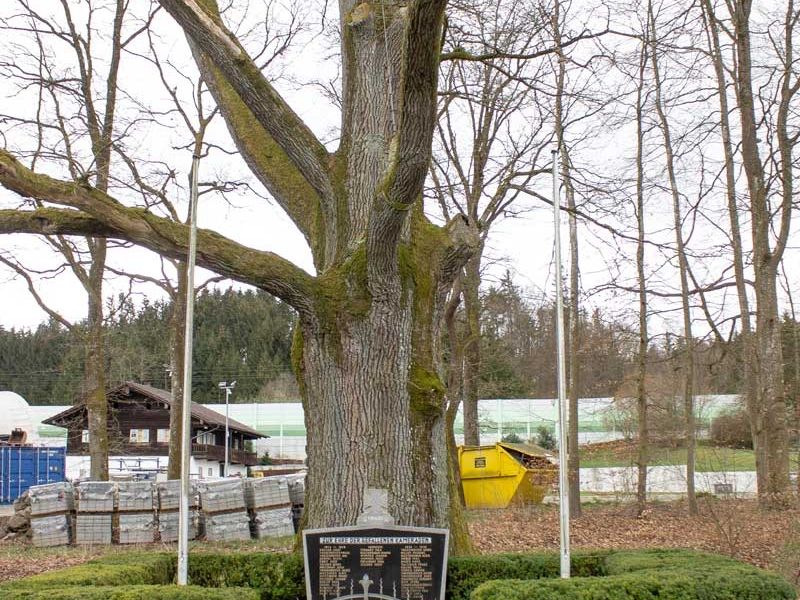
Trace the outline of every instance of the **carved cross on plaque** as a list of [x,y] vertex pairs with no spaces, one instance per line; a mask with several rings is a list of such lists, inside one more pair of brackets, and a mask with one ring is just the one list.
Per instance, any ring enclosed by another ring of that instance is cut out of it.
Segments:
[[364,600],[368,600],[369,596],[369,588],[372,583],[375,583],[369,578],[368,574],[365,573],[362,578],[359,582],[363,589],[363,596]]

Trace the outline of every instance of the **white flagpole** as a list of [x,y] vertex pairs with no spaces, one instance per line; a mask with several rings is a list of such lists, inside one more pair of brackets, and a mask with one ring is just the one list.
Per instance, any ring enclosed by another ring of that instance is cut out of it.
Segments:
[[185,328],[183,395],[183,402],[181,438],[181,486],[179,510],[178,556],[177,585],[187,585],[188,581],[189,506],[190,483],[191,431],[192,363],[194,295],[194,274],[196,258],[199,155],[194,155],[192,163],[190,214],[190,233],[187,266],[186,313]]
[[556,322],[557,344],[558,394],[558,425],[557,430],[559,454],[559,495],[560,529],[560,573],[562,578],[570,578],[569,500],[568,491],[567,407],[566,398],[565,334],[564,329],[563,285],[560,231],[560,203],[558,169],[558,148],[552,151],[552,169],[554,224],[554,247],[556,278]]

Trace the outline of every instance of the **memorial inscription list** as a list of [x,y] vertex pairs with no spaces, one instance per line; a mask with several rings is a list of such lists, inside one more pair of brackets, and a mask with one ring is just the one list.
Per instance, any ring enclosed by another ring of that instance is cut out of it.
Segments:
[[304,542],[307,596],[308,600],[382,599],[389,600],[442,600],[444,595],[448,537],[448,530],[404,527],[356,527],[304,531]]

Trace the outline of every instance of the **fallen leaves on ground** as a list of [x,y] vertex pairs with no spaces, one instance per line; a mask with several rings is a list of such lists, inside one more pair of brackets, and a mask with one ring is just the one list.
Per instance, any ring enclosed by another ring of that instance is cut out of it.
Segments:
[[[650,504],[642,516],[637,516],[634,504],[584,505],[583,516],[573,521],[571,528],[572,547],[577,549],[668,548],[690,548],[730,555],[758,566],[781,570],[792,580],[798,566],[793,562],[789,573],[783,564],[787,545],[800,543],[800,508],[772,511],[760,511],[756,502],[750,500],[699,498],[700,515],[689,517],[685,502]],[[547,505],[499,510],[469,511],[470,531],[477,548],[481,553],[556,550],[559,544],[558,507]],[[130,549],[118,546],[89,548],[71,547],[37,549],[26,543],[0,544],[0,582],[82,563],[110,551],[124,552]],[[267,549],[261,541],[226,549],[227,551]],[[220,546],[206,542],[195,545],[194,550],[213,551]],[[154,543],[159,550],[175,549]],[[289,546],[282,540],[281,550]],[[143,546],[129,548],[141,551]]]
[[15,542],[0,545],[0,582],[16,579],[44,572],[76,565],[85,562],[103,553],[99,550],[72,548],[36,549],[27,544],[20,542]]
[[[700,515],[690,516],[685,502],[652,504],[640,517],[636,515],[635,506],[630,504],[585,506],[581,517],[572,521],[570,530],[571,544],[574,549],[667,548],[689,548],[725,554],[761,567],[772,567],[787,543],[800,537],[800,508],[777,511],[762,511],[752,500],[723,500],[699,498]],[[470,532],[478,550],[483,553],[510,551],[514,552],[546,549],[557,550],[560,545],[558,507],[550,506],[525,507],[471,512]]]

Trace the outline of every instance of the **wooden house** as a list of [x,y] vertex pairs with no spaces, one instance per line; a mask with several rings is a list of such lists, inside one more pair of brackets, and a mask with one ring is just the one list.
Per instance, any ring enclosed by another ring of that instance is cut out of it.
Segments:
[[[110,471],[119,471],[132,470],[149,471],[166,472],[170,436],[169,421],[173,398],[170,392],[134,382],[127,382],[107,392]],[[191,474],[196,477],[218,477],[224,473],[225,444],[225,415],[192,402],[191,413]],[[75,457],[88,457],[89,441],[86,404],[84,400],[42,422],[67,429],[67,461]],[[229,474],[246,474],[246,467],[258,464],[257,455],[254,451],[255,440],[266,437],[255,430],[233,419],[229,419]]]

